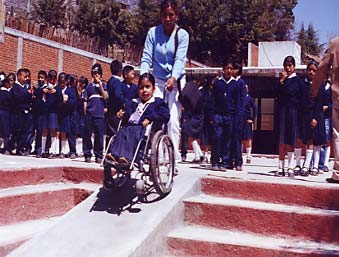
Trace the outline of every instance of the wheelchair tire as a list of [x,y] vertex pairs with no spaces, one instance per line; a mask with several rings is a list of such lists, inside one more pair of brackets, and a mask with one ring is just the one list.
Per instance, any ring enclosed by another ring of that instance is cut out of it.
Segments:
[[154,135],[152,140],[151,149],[150,168],[150,172],[154,187],[158,194],[161,196],[167,195],[171,192],[173,184],[175,165],[174,151],[173,144],[169,136],[162,131],[157,131]]

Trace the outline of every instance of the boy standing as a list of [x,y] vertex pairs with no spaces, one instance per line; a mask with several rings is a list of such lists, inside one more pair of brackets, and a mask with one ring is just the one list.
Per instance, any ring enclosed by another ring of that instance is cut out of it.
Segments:
[[101,163],[103,156],[103,151],[104,129],[105,128],[104,115],[105,102],[108,98],[106,84],[101,81],[102,73],[102,68],[100,64],[96,63],[92,67],[91,73],[93,80],[84,90],[84,96],[85,104],[84,102],[85,120],[85,128],[83,140],[83,147],[85,162],[91,162],[92,151],[93,147],[91,137],[93,131],[95,136],[94,141],[94,151],[95,159],[96,163]]

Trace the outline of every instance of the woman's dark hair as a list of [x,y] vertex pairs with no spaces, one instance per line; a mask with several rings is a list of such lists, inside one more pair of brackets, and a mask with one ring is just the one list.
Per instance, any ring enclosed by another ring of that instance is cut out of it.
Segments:
[[295,60],[293,56],[289,56],[285,57],[285,58],[283,62],[283,66],[284,66],[288,63],[292,63],[293,66],[295,66]]
[[162,2],[161,0],[160,9],[161,13],[167,9],[169,7],[171,7],[176,14],[178,14],[178,6],[176,1],[174,0],[163,0]]
[[145,79],[149,80],[154,88],[155,86],[155,80],[154,76],[150,73],[145,73],[141,75],[140,76],[138,82],[138,86],[140,85],[142,80]]
[[313,60],[312,60],[307,64],[307,68],[305,69],[307,69],[312,65],[316,66],[317,68],[319,64],[317,61]]

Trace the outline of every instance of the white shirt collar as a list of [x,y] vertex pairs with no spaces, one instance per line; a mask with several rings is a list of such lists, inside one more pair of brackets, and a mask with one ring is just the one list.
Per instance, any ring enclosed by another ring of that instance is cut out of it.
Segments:
[[229,80],[227,82],[226,79],[225,80],[224,76],[223,74],[220,78],[220,79],[225,81],[227,85],[228,84],[233,80],[236,80],[231,76]]
[[8,91],[9,92],[11,88],[1,87],[1,91]]
[[112,75],[112,77],[118,79],[122,82],[123,80],[124,79],[116,75]]
[[21,84],[17,79],[15,83],[21,86],[21,87],[25,87],[25,85]]
[[296,73],[292,73],[288,78],[292,78],[297,76]]

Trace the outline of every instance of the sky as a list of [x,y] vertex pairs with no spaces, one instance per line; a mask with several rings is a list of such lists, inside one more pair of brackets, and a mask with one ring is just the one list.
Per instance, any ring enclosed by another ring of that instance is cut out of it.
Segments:
[[306,30],[311,23],[318,34],[320,44],[327,44],[332,37],[339,36],[339,0],[298,0],[298,4],[293,10],[295,18],[295,31],[299,31],[302,23],[303,23]]

